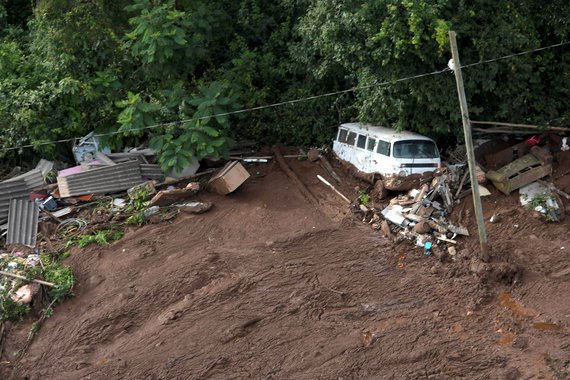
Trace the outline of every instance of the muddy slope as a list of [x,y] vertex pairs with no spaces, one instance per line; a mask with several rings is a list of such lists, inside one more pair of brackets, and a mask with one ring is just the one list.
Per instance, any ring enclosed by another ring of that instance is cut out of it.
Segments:
[[[43,327],[16,370],[5,362],[2,367],[3,378],[58,379],[230,379],[234,378],[321,379],[383,378],[388,379],[497,379],[566,378],[570,372],[569,307],[570,277],[568,222],[546,225],[519,209],[515,198],[495,193],[483,202],[486,216],[501,212],[503,222],[490,226],[489,234],[493,247],[493,263],[482,264],[476,260],[477,242],[474,238],[462,241],[458,256],[443,264],[407,242],[393,243],[347,214],[345,204],[316,179],[316,174],[325,175],[320,167],[308,162],[289,162],[319,200],[319,208],[310,205],[275,165],[249,167],[252,177],[236,194],[224,198],[206,194],[200,196],[216,204],[207,214],[179,216],[172,224],[151,225],[128,232],[122,240],[112,245],[75,251],[69,261],[78,276],[77,296],[61,305]],[[2,359],[9,363],[25,338],[26,326],[12,326]],[[475,234],[468,198],[457,211]],[[339,186],[349,196],[356,197],[354,180]]]

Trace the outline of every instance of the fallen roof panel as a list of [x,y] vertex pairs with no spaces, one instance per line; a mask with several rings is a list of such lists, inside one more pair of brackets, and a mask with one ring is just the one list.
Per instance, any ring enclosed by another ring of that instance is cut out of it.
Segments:
[[8,228],[6,240],[6,244],[23,244],[31,247],[35,247],[38,227],[39,209],[38,205],[27,200],[18,200],[14,199],[10,201],[8,221]]
[[52,171],[54,167],[54,162],[46,160],[42,158],[37,165],[35,169],[39,169],[44,177],[47,177],[50,171]]
[[43,187],[45,184],[44,177],[41,170],[36,168],[29,171],[16,177],[7,180],[4,182],[12,182],[22,180],[26,183],[28,190],[31,190]]
[[61,197],[68,197],[86,194],[103,194],[116,192],[126,190],[133,186],[143,182],[138,161],[131,161],[131,162],[98,168],[79,173],[57,178],[60,193]]
[[155,180],[162,181],[165,177],[165,175],[160,166],[161,165],[155,164],[140,164],[141,172],[142,177]]
[[54,163],[43,159],[42,158],[35,168],[27,172],[17,176],[9,179],[3,182],[11,182],[20,180],[24,180],[29,190],[37,189],[42,187],[46,184],[45,182],[45,178],[52,169],[53,169]]
[[11,199],[27,199],[31,190],[24,179],[19,179],[17,180],[0,182],[0,223],[5,222],[8,218],[8,213]]

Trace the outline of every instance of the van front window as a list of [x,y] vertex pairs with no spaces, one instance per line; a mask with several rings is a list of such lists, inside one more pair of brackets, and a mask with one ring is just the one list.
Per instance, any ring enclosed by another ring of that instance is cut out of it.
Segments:
[[412,159],[429,158],[438,158],[439,154],[436,146],[434,142],[425,140],[407,140],[403,141],[398,141],[394,143],[393,150],[393,156],[396,158],[408,158]]

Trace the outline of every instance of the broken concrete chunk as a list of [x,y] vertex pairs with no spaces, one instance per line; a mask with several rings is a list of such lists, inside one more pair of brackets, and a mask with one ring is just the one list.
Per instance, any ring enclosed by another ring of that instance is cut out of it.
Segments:
[[382,215],[388,220],[398,225],[402,225],[404,222],[406,218],[402,215],[402,207],[398,205],[391,205],[386,208],[382,211]]

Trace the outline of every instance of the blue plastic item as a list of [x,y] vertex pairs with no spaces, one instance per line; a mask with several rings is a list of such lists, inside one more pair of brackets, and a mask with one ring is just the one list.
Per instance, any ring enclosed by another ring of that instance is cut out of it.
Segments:
[[424,243],[424,250],[425,248],[424,253],[425,255],[429,255],[431,254],[430,250],[432,246],[432,242],[428,242],[430,241]]

